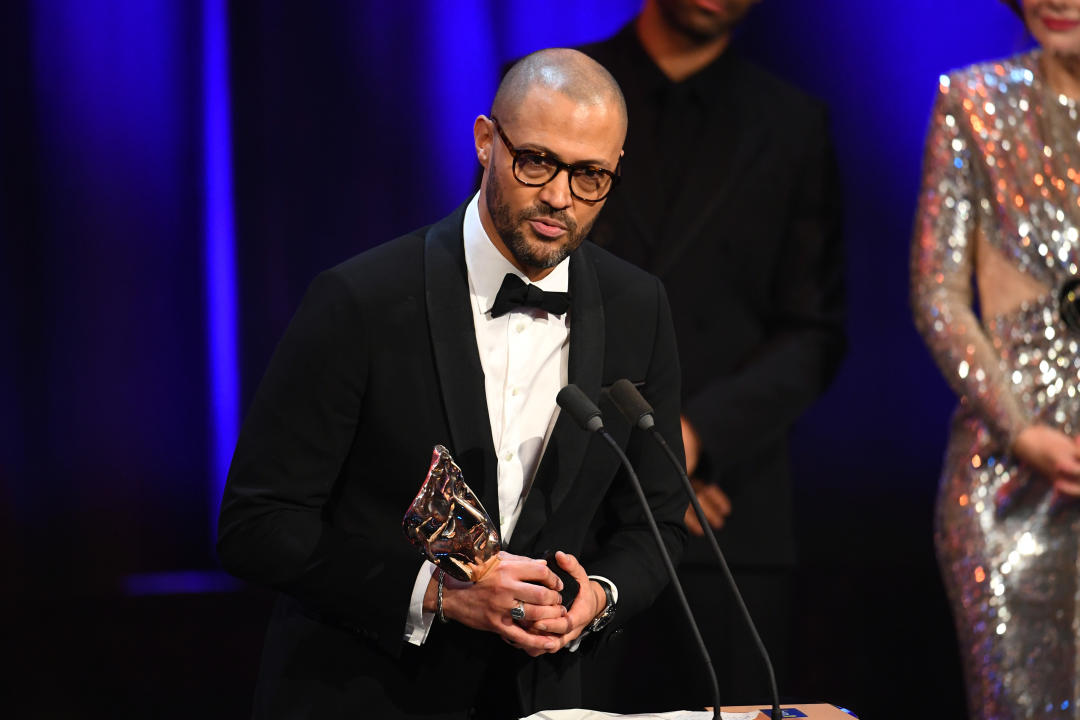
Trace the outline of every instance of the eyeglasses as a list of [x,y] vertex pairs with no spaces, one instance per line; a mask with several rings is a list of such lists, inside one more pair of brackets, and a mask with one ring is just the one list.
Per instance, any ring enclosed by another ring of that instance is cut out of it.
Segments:
[[619,167],[613,172],[598,166],[586,163],[566,164],[549,153],[543,151],[515,148],[504,132],[498,120],[492,115],[492,121],[499,135],[513,159],[512,171],[515,179],[524,185],[534,187],[543,186],[552,180],[563,170],[567,170],[570,193],[577,199],[591,203],[602,201],[620,180]]

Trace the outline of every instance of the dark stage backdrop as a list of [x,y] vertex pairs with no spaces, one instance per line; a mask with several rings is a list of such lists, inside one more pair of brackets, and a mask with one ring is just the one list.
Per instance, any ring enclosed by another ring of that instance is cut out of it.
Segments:
[[[470,130],[474,116],[487,110],[502,63],[543,46],[579,44],[609,35],[635,14],[638,0],[470,0],[420,3],[142,0],[15,0],[0,7],[0,550],[2,643],[20,668],[0,679],[0,714],[35,717],[235,717],[247,714],[269,594],[237,585],[218,573],[210,539],[223,476],[238,424],[278,337],[314,273],[349,256],[440,217],[465,199],[477,175]],[[830,103],[845,189],[850,350],[836,383],[795,432],[800,548],[796,677],[785,695],[845,704],[867,718],[901,717],[900,708],[938,707],[937,717],[959,717],[962,700],[951,623],[931,552],[931,508],[952,398],[914,333],[907,308],[907,255],[925,125],[941,71],[1019,50],[1027,43],[1017,20],[994,0],[769,0],[754,10],[737,39],[739,50]]]

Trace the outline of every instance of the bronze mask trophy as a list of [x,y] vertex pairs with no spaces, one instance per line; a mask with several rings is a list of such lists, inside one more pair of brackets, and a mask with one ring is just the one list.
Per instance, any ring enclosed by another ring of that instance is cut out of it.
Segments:
[[421,551],[426,558],[452,577],[462,581],[477,582],[497,563],[501,544],[499,531],[474,493],[464,481],[460,467],[455,463],[449,451],[443,445],[435,445],[427,477],[403,518],[403,529],[407,539]]

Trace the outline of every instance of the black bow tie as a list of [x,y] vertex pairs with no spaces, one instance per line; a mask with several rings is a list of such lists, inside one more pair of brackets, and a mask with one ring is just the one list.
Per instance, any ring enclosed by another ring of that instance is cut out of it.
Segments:
[[520,307],[529,307],[541,309],[554,315],[564,315],[570,307],[570,292],[547,292],[534,285],[525,283],[516,275],[508,273],[504,278],[491,309],[491,317],[496,318]]

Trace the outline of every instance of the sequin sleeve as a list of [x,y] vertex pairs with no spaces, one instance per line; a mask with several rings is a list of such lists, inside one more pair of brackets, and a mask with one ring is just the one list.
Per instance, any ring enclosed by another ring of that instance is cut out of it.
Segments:
[[950,386],[981,416],[1006,449],[1010,448],[1018,432],[1031,422],[1013,392],[999,354],[994,349],[973,310],[972,277],[979,217],[977,206],[987,195],[979,164],[981,156],[972,135],[972,122],[978,123],[977,117],[969,112],[971,100],[965,105],[962,82],[942,76],[925,146],[922,186],[914,229],[911,260],[911,301],[915,324]]

